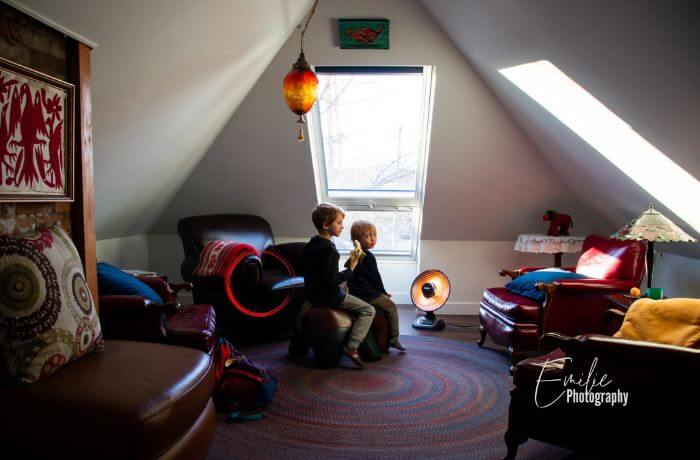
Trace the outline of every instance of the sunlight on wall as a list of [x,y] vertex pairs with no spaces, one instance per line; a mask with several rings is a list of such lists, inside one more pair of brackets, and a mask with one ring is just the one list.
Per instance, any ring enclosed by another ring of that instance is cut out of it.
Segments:
[[696,203],[700,197],[700,182],[643,138],[621,119],[549,61],[542,60],[499,70],[499,72],[552,114],[643,188],[696,230],[700,232],[700,206]]

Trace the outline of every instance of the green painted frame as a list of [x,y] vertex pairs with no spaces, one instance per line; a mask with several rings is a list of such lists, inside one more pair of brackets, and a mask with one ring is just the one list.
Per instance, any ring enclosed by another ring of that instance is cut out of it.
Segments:
[[338,19],[339,39],[340,49],[389,49],[389,27],[390,23],[389,19],[383,18],[378,18],[374,19]]

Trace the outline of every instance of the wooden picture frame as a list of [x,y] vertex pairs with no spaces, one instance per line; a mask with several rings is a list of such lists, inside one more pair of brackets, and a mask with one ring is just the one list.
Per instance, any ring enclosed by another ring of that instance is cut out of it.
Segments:
[[389,49],[389,27],[390,23],[389,19],[383,18],[377,18],[373,19],[338,19],[339,43],[341,49]]
[[74,85],[0,57],[0,202],[39,202],[74,201]]

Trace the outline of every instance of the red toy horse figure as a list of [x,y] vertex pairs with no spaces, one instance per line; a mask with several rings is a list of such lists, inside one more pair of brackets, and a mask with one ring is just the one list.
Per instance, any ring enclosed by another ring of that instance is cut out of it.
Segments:
[[553,210],[547,210],[543,216],[543,222],[549,221],[550,223],[547,231],[547,235],[554,236],[569,236],[568,229],[573,226],[573,222],[571,216],[564,214],[560,214]]

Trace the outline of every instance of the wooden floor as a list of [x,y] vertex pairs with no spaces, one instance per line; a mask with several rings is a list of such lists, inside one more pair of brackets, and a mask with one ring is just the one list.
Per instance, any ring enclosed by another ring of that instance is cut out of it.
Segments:
[[[437,315],[446,322],[446,327],[440,331],[432,331],[416,329],[411,326],[416,317],[416,309],[410,305],[399,305],[400,335],[416,335],[431,336],[460,341],[465,342],[475,343],[480,339],[479,326],[479,315]],[[484,347],[500,350],[507,354],[506,348],[495,344],[487,337]]]

